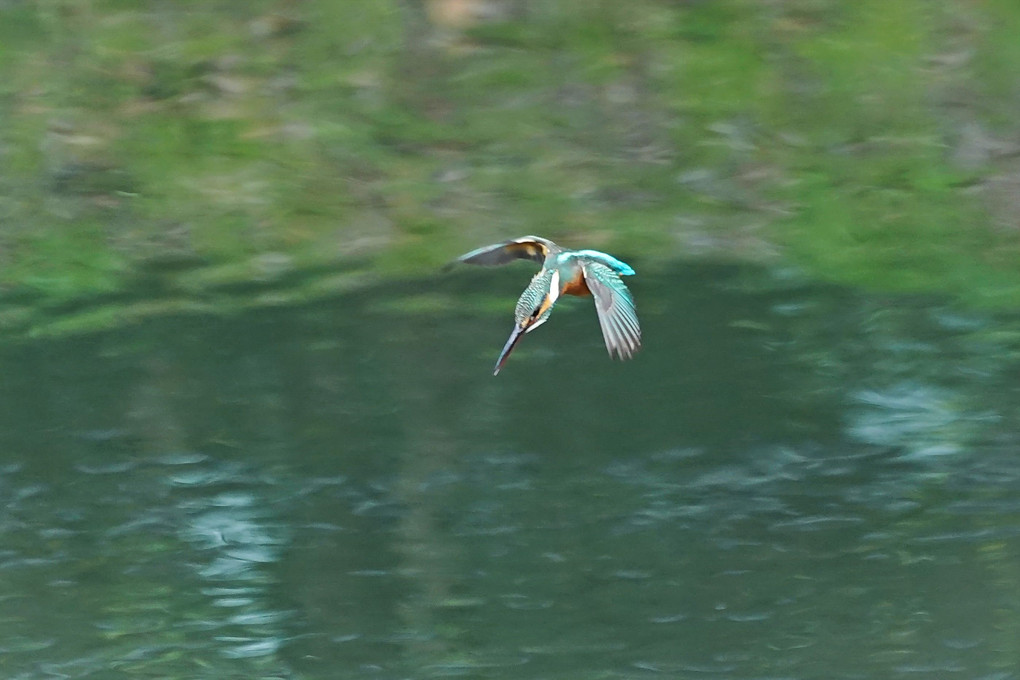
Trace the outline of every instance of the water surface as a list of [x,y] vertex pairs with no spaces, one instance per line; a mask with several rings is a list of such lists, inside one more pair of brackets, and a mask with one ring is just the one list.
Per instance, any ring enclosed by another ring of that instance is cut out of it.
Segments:
[[589,300],[563,305],[540,331],[528,336],[496,379],[490,367],[510,328],[512,304],[531,271],[463,271],[446,278],[381,286],[307,306],[262,309],[225,317],[165,316],[112,332],[3,345],[0,349],[0,495],[0,670],[4,677],[529,678],[1020,678],[1020,459],[1017,455],[1018,339],[1014,320],[961,312],[938,300],[868,296],[755,269],[683,264],[633,278],[647,344],[631,363],[608,361]]

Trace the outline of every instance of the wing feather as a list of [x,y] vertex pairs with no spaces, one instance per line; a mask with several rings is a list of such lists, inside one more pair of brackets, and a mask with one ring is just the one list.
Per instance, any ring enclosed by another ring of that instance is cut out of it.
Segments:
[[471,264],[486,266],[494,266],[506,264],[516,259],[527,259],[543,264],[550,250],[557,247],[552,241],[536,236],[525,236],[476,249],[458,257],[456,261]]
[[597,313],[607,350],[611,356],[615,355],[621,359],[630,358],[640,346],[641,332],[632,295],[618,274],[609,267],[599,262],[589,261],[582,265],[586,282],[594,297]]

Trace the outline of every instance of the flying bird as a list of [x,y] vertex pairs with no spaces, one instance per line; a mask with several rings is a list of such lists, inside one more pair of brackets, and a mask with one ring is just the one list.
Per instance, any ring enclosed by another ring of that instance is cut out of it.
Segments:
[[542,267],[521,295],[516,306],[514,327],[496,362],[493,375],[498,374],[521,337],[544,323],[561,295],[593,296],[606,347],[610,355],[623,359],[630,358],[640,345],[641,332],[632,295],[620,277],[636,274],[629,265],[605,253],[594,250],[568,250],[547,239],[535,236],[525,236],[473,250],[457,258],[456,262],[488,266],[502,265],[517,259],[526,259],[541,263]]

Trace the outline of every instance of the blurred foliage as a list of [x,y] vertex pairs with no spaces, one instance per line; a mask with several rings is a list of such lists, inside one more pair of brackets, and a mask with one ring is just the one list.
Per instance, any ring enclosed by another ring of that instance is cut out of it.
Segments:
[[1010,0],[785,1],[395,0],[380,2],[303,1],[230,3],[10,0],[0,9],[0,290],[43,302],[133,290],[141,277],[158,270],[163,289],[193,298],[196,280],[258,281],[313,267],[342,288],[351,282],[336,276],[357,261],[386,276],[416,276],[481,243],[530,232],[666,263],[677,256],[771,260],[785,256],[820,277],[890,290],[945,291],[975,303],[1014,305],[1020,300],[1017,233],[1020,222],[1020,42],[1020,7]]

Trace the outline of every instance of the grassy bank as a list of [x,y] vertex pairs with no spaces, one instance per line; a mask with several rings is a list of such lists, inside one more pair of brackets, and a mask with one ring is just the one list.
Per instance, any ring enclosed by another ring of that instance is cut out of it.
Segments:
[[420,274],[479,242],[535,232],[663,262],[679,256],[791,260],[821,277],[883,289],[941,291],[984,305],[1020,303],[1017,233],[1020,222],[1020,77],[1020,7],[1006,0],[962,4],[950,0],[750,2],[436,0],[432,2],[148,3],[96,0],[0,4],[0,286],[8,301],[0,325],[37,303],[56,304],[95,294],[118,295],[154,278],[178,300],[193,300],[215,286],[272,279],[319,267],[340,287],[354,277]]

